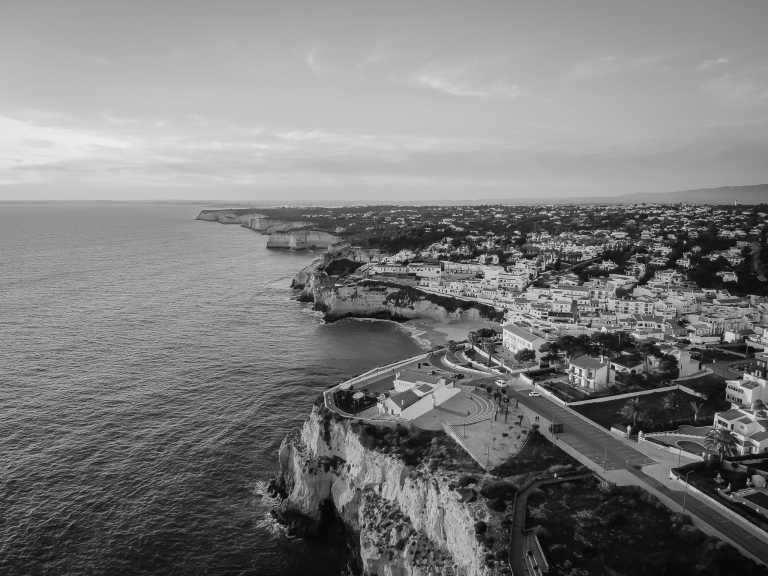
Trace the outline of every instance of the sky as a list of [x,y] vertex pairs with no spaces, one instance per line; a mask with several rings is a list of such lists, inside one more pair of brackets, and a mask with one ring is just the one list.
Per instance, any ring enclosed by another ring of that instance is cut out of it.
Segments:
[[768,182],[768,3],[764,0],[506,0],[502,1],[398,0],[275,0],[0,0],[0,200],[84,200],[381,201],[573,198]]

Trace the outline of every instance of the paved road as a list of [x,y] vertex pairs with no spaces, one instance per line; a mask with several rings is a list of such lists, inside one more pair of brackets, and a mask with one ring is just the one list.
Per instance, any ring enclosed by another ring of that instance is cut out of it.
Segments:
[[[597,425],[586,421],[569,409],[560,406],[542,396],[532,398],[518,388],[517,392],[509,389],[510,396],[522,406],[549,421],[564,424],[564,433],[557,436],[556,444],[610,481],[618,484],[639,486],[653,493],[674,511],[681,512],[685,502],[685,511],[742,550],[768,567],[768,538],[762,538],[730,517],[684,490],[674,490],[639,469],[657,462]],[[542,424],[542,432],[549,437],[548,423]]]
[[[557,436],[558,440],[566,443],[593,462],[598,463],[601,468],[608,470],[621,469],[633,466],[644,466],[655,462],[649,458],[613,436],[607,431],[585,421],[571,410],[561,407],[544,397],[530,397],[519,392],[512,392],[511,397],[549,421],[563,424],[564,433]],[[542,431],[546,433],[543,426]]]
[[678,508],[674,511],[684,512],[693,516],[704,522],[722,535],[747,552],[768,567],[768,539],[760,538],[725,515],[697,498],[687,491],[673,491],[656,479],[649,476],[638,470],[627,471],[637,479],[637,485],[646,488],[650,488],[659,495],[673,501]]

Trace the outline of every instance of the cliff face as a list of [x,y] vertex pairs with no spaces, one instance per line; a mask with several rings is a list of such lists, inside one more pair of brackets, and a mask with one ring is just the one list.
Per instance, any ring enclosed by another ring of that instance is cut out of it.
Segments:
[[319,258],[298,273],[292,283],[292,287],[299,290],[299,300],[314,302],[315,308],[325,313],[326,320],[332,321],[347,317],[364,317],[403,320],[422,318],[444,322],[489,320],[500,321],[503,315],[488,306],[425,293],[412,288],[372,282],[339,282],[338,278],[326,275],[322,269],[328,262]]
[[454,574],[458,576],[486,575],[491,573],[485,561],[487,551],[475,535],[476,522],[488,520],[489,512],[482,502],[464,502],[458,492],[451,488],[452,472],[433,472],[408,466],[397,457],[366,448],[347,421],[337,421],[323,415],[315,408],[303,427],[299,436],[285,438],[280,450],[281,479],[286,495],[281,505],[281,513],[287,516],[299,515],[315,523],[319,522],[323,506],[330,503],[348,528],[358,537],[361,563],[366,574],[393,576],[420,576],[430,574]]
[[295,276],[291,283],[291,287],[299,291],[298,298],[303,301],[313,301],[313,294],[315,279],[321,277],[322,273],[322,267],[326,264],[326,260],[323,256],[314,260],[308,265],[300,270]]
[[306,230],[300,230],[281,232],[270,232],[267,244],[267,248],[279,248],[296,250],[322,248],[326,248],[340,241],[340,237],[321,231],[304,229]]
[[246,225],[251,215],[246,209],[235,209],[225,210],[202,210],[198,215],[196,219],[199,220],[215,222],[226,224],[237,224]]
[[316,308],[325,312],[326,319],[333,320],[349,317],[377,317],[403,320],[426,318],[442,322],[463,321],[475,321],[483,319],[479,309],[472,307],[449,310],[444,306],[431,300],[430,294],[416,295],[404,292],[402,288],[371,284],[352,284],[336,285],[329,282],[319,282],[315,281],[312,286],[312,296]]
[[244,220],[244,226],[250,229],[266,234],[285,232],[302,228],[308,226],[309,222],[303,221],[284,220],[274,218],[260,214],[251,214]]
[[244,208],[240,209],[224,209],[202,210],[195,219],[199,220],[215,222],[226,224],[238,224],[258,232],[265,234],[269,234],[273,232],[285,232],[304,228],[308,226],[310,222],[304,221],[286,220],[269,217],[263,214],[255,213],[253,209]]

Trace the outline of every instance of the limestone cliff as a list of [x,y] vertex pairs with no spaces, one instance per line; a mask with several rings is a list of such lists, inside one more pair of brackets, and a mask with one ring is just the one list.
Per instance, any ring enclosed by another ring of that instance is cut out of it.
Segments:
[[300,270],[295,276],[291,283],[291,287],[299,291],[299,299],[306,301],[313,301],[313,289],[315,278],[319,277],[322,270],[328,261],[323,257],[319,257],[314,260],[308,265]]
[[264,234],[269,234],[275,232],[285,232],[305,228],[311,224],[307,221],[291,220],[286,220],[272,217],[256,212],[257,209],[249,208],[238,208],[234,209],[220,209],[202,210],[198,215],[196,219],[206,221],[216,222],[224,224],[237,224]]
[[198,215],[196,219],[206,221],[216,222],[224,224],[239,224],[243,225],[247,223],[251,213],[249,209],[217,209],[213,210],[202,210]]
[[321,231],[316,230],[300,229],[302,230],[280,231],[274,231],[269,234],[269,238],[267,242],[267,248],[272,248],[297,250],[310,249],[327,248],[340,241],[340,237]]
[[504,315],[492,307],[484,304],[423,292],[412,287],[383,282],[332,276],[325,273],[323,268],[329,264],[325,261],[318,259],[298,273],[291,285],[298,290],[299,300],[314,302],[315,309],[322,311],[329,322],[347,317],[360,317],[390,319],[400,321],[422,318],[443,322],[484,320],[501,321]]
[[281,233],[304,228],[308,226],[310,222],[295,220],[288,220],[278,219],[261,214],[249,214],[243,225],[248,228],[264,234],[270,234]]
[[280,448],[280,484],[284,498],[280,506],[280,514],[286,517],[302,517],[315,524],[320,522],[322,508],[329,503],[356,538],[364,574],[394,576],[425,576],[429,574],[468,576],[510,573],[507,562],[496,560],[477,536],[477,525],[489,523],[491,515],[483,500],[468,500],[456,486],[457,472],[429,469],[425,463],[410,467],[398,456],[366,447],[350,421],[333,418],[316,407],[299,434],[286,438]]

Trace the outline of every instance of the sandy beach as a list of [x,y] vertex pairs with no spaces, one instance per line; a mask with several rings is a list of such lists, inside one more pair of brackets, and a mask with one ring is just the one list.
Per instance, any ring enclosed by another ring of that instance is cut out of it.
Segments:
[[446,345],[449,340],[461,341],[466,339],[470,331],[477,330],[481,328],[492,328],[499,329],[499,324],[489,321],[466,321],[445,323],[426,319],[417,319],[406,322],[402,326],[411,333],[412,337],[417,340],[420,344],[429,347]]

